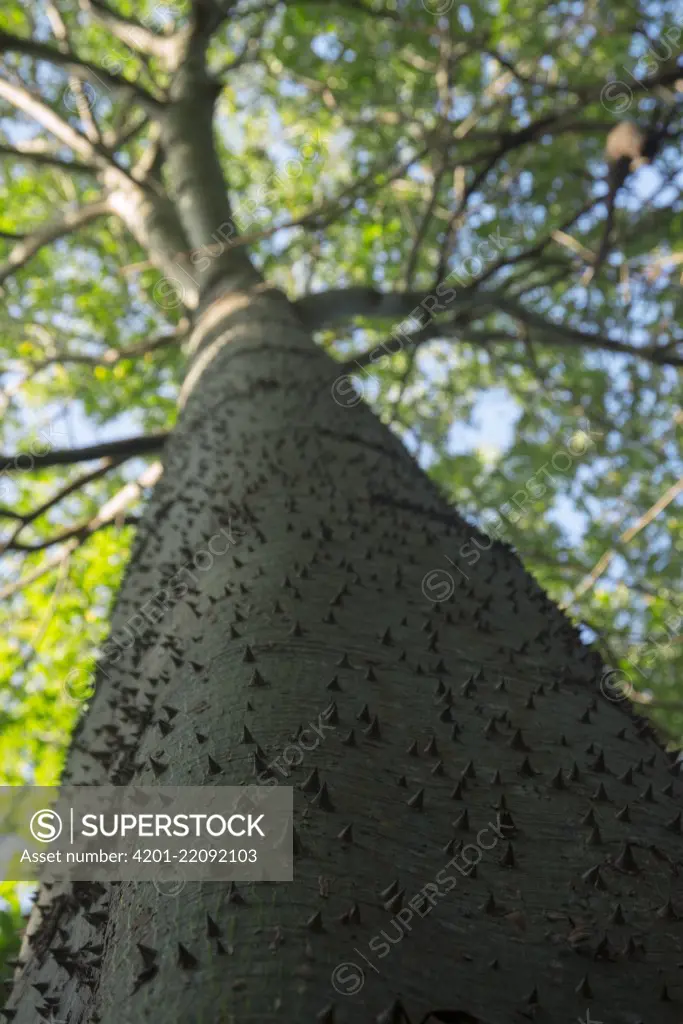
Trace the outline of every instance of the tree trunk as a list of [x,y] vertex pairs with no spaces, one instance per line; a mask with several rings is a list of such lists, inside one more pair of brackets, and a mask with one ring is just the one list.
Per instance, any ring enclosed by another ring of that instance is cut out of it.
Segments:
[[[45,1020],[137,1024],[402,1021],[398,999],[414,1024],[435,1008],[462,1012],[436,1020],[498,1024],[586,1020],[618,1024],[681,1021],[680,785],[650,729],[600,693],[595,659],[506,545],[489,542],[449,508],[400,443],[362,403],[348,408],[333,399],[334,363],[314,343],[281,293],[257,284],[245,293],[215,291],[197,319],[179,421],[164,454],[164,473],[148,505],[112,621],[111,639],[97,674],[95,695],[74,739],[66,777],[73,784],[135,783],[173,785],[254,784],[266,763],[283,785],[294,785],[296,853],[294,882],[226,885],[192,882],[173,896],[148,883],[42,890],[10,1002],[16,1024]],[[481,556],[460,573],[447,562],[475,538]],[[152,971],[136,944],[157,950]]]

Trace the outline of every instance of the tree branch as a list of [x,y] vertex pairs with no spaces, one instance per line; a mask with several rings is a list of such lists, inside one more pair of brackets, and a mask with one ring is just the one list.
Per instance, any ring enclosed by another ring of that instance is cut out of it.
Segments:
[[[84,127],[86,136],[94,143],[101,143],[101,136],[89,98],[86,93],[83,81],[73,74],[69,78],[69,85],[76,101],[77,112]],[[70,49],[70,40],[67,26],[57,6],[50,0],[45,0],[46,15],[56,39],[60,52],[69,54]]]
[[[358,317],[399,320],[411,316],[423,319],[437,312],[468,310],[483,306],[495,306],[505,300],[496,292],[467,293],[464,289],[460,298],[455,299],[456,287],[446,286],[447,277],[443,283],[443,290],[437,294],[433,291],[409,291],[380,292],[372,287],[360,285],[331,289],[306,295],[295,301],[294,306],[306,326],[313,331],[345,324]],[[449,292],[453,293],[451,298],[442,302],[439,298]]]
[[0,555],[8,550],[40,550],[35,547],[28,547],[17,542],[17,538],[24,528],[71,494],[108,473],[111,469],[116,468],[124,462],[125,458],[112,459],[108,458],[93,470],[80,475],[63,487],[43,503],[24,515],[0,508],[0,517],[4,516],[20,521],[6,541],[0,545]]
[[62,219],[48,224],[33,233],[25,235],[22,239],[11,251],[6,261],[0,265],[0,286],[16,271],[22,267],[44,246],[69,234],[93,220],[112,212],[107,199],[100,199],[70,213],[66,213]]
[[185,36],[184,32],[166,36],[155,32],[135,19],[126,17],[112,10],[100,0],[80,0],[80,7],[87,12],[113,35],[131,49],[140,54],[160,59],[169,67],[175,66]]
[[418,330],[406,335],[399,341],[394,337],[390,337],[355,357],[343,363],[342,368],[348,373],[353,373],[357,369],[363,369],[387,355],[391,355],[399,351],[415,352],[423,345],[429,341],[438,338],[453,340],[458,340],[455,330],[457,325],[455,320],[450,323],[439,322],[432,320]]
[[[655,345],[637,347],[563,324],[555,323],[528,309],[518,302],[492,291],[466,292],[458,299],[452,297],[447,304],[440,303],[434,292],[404,292],[384,293],[362,286],[352,286],[348,288],[334,289],[305,296],[294,304],[299,315],[309,330],[318,330],[347,322],[356,317],[379,319],[392,319],[397,322],[393,337],[367,351],[348,364],[365,366],[380,358],[380,349],[387,353],[387,348],[393,341],[393,351],[440,336],[447,337],[454,327],[453,321],[434,321],[434,313],[454,308],[460,316],[467,312],[469,321],[479,319],[487,313],[504,313],[540,333],[545,344],[563,344],[613,352],[647,360],[653,364],[683,366],[683,356],[671,355],[671,345],[661,349]],[[411,317],[419,329],[407,334],[400,322]],[[504,342],[506,335],[495,335],[496,342]],[[509,343],[522,340],[509,334]],[[482,340],[489,342],[493,339],[489,332]],[[476,342],[476,334],[471,339]]]
[[126,460],[122,458],[117,459],[106,459],[96,468],[77,477],[51,497],[28,513],[22,514],[0,506],[0,517],[22,521],[22,526],[29,524],[73,492],[104,475],[111,469],[116,467]]
[[97,151],[90,141],[73,128],[45,103],[24,87],[13,84],[0,77],[0,98],[7,100],[13,106],[32,118],[55,137],[87,161],[96,159]]
[[511,300],[494,298],[492,304],[493,308],[505,313],[543,334],[545,343],[552,344],[548,337],[553,335],[557,342],[614,352],[644,359],[655,364],[678,366],[683,365],[683,356],[667,355],[666,350],[655,345],[637,347],[563,324],[555,323],[545,319],[540,315]]
[[98,169],[95,164],[64,160],[46,151],[34,151],[18,143],[13,147],[0,144],[0,156],[11,156],[17,159],[50,166],[65,170],[70,173],[81,172],[92,174],[96,174]]
[[[245,246],[270,237],[278,232],[308,225],[313,230],[319,230],[333,224],[351,205],[352,198],[361,191],[364,200],[374,192],[405,174],[414,163],[426,154],[428,150],[424,149],[407,161],[389,170],[393,162],[393,157],[382,161],[361,177],[342,190],[335,196],[309,208],[306,212],[286,222],[238,236],[226,244],[218,243],[216,247],[223,251]],[[380,182],[376,181],[377,176],[388,171],[387,180]]]
[[[493,331],[475,331],[463,321],[459,325],[457,319],[450,322],[432,320],[415,332],[404,334],[402,340],[393,335],[341,365],[348,372],[371,365],[384,356],[401,351],[410,351],[432,340],[459,341],[487,349],[497,344],[510,345],[524,342],[525,338],[501,330]],[[543,343],[547,345],[571,347],[575,345],[636,357],[657,365],[683,366],[683,356],[669,356],[655,348],[637,348],[627,344],[577,331],[573,337],[568,329],[565,337],[560,331],[555,338],[543,337]],[[546,322],[542,321],[545,330]]]
[[0,592],[0,600],[8,599],[42,577],[56,566],[61,564],[90,536],[102,528],[120,521],[124,510],[135,500],[141,496],[143,489],[154,486],[162,474],[163,468],[160,462],[156,461],[146,468],[136,481],[128,483],[107,502],[103,505],[98,514],[86,524],[81,524],[80,532],[66,541],[65,550],[56,552],[53,556],[26,576],[4,587]]
[[17,37],[0,29],[0,52],[15,52],[62,67],[74,76],[113,91],[127,90],[133,95],[149,110],[153,112],[157,111],[161,105],[159,101],[138,84],[108,71],[104,68],[79,58],[70,51],[57,48],[34,40]]
[[[62,351],[30,365],[31,376],[54,364],[74,363],[97,367],[97,366],[110,367],[124,360],[135,359],[157,350],[180,342],[187,336],[190,324],[188,320],[182,318],[174,331],[155,336],[137,345],[124,349],[108,348],[99,355],[92,355]],[[22,361],[20,365],[25,365]]]
[[162,449],[168,436],[168,432],[128,438],[116,441],[110,441],[87,447],[71,449],[53,449],[43,454],[29,456],[31,464],[26,468],[16,464],[22,457],[22,453],[12,456],[0,455],[0,471],[13,470],[22,472],[38,470],[57,465],[65,465],[92,460],[104,457],[129,457],[145,455]]
[[212,75],[220,82],[226,81],[223,76],[234,72],[239,68],[258,59],[262,36],[268,23],[268,16],[261,19],[260,23],[252,34],[247,38],[238,54],[231,60],[219,66],[212,71]]
[[114,525],[137,525],[139,521],[138,516],[128,515],[111,517],[94,525],[89,521],[80,523],[66,529],[60,533],[41,541],[29,542],[11,541],[1,550],[5,551],[15,551],[27,553],[35,553],[72,540],[82,540],[103,528]]
[[604,553],[598,561],[577,587],[562,608],[567,609],[571,608],[581,596],[593,587],[598,578],[602,575],[618,552],[618,546],[627,544],[683,491],[683,477],[681,477],[641,516],[635,524],[620,535],[614,548]]
[[[93,142],[76,130],[47,104],[24,87],[11,83],[0,77],[0,97],[34,120],[53,136],[98,170],[108,171],[111,177],[124,186],[128,186],[132,179],[128,171],[117,163],[113,154],[102,146]],[[126,140],[117,138],[116,143],[120,146]],[[136,124],[133,133],[139,130],[142,125]]]
[[410,291],[382,293],[371,287],[359,285],[327,290],[306,295],[294,302],[295,308],[305,325],[312,331],[320,330],[347,323],[357,317],[399,320],[412,311],[426,296],[425,292]]

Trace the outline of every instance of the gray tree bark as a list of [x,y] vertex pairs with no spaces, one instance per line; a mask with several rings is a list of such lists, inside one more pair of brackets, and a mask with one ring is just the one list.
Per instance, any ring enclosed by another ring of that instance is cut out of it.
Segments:
[[[90,707],[74,739],[66,777],[74,784],[236,785],[256,782],[267,763],[282,785],[294,785],[297,850],[293,883],[188,883],[174,896],[148,883],[43,890],[27,936],[7,1014],[17,1024],[53,1019],[73,1024],[349,1022],[419,1020],[433,1008],[462,1012],[440,1020],[495,1023],[591,1020],[619,1024],[681,1021],[680,781],[649,727],[600,694],[596,660],[505,544],[491,543],[453,512],[397,440],[363,404],[344,409],[330,395],[336,366],[314,343],[284,295],[259,283],[240,291],[215,287],[199,309],[178,425],[164,449],[164,471],[140,526]],[[446,576],[434,577],[474,537],[482,553],[448,596]]]

